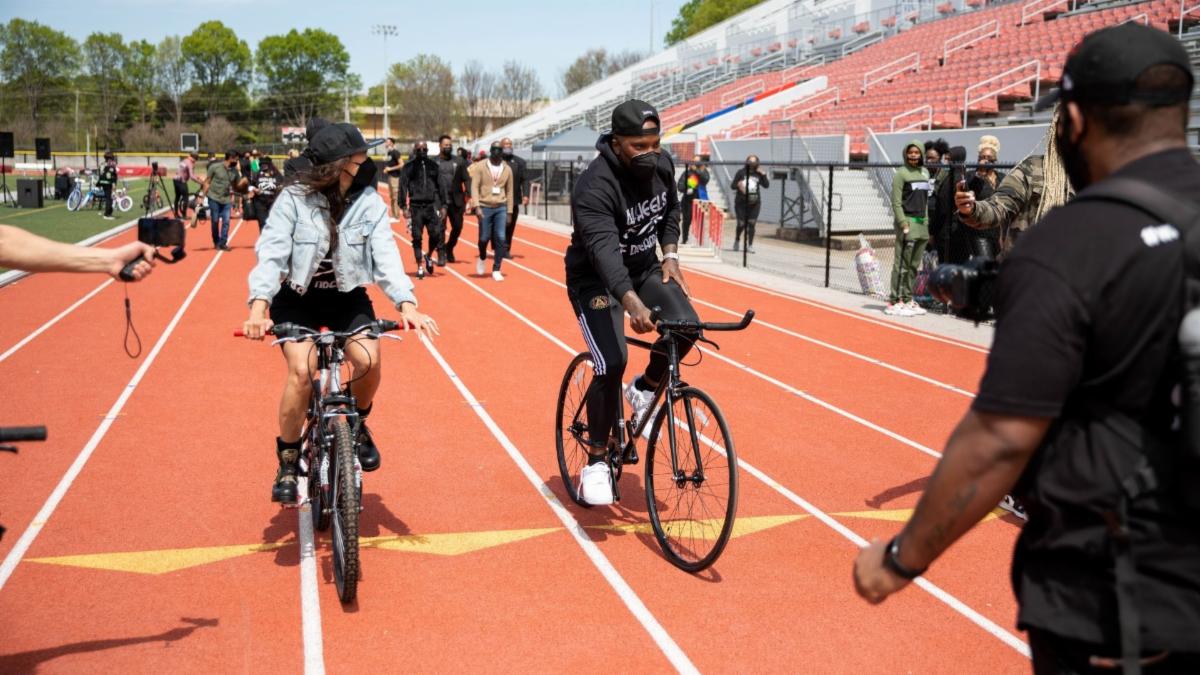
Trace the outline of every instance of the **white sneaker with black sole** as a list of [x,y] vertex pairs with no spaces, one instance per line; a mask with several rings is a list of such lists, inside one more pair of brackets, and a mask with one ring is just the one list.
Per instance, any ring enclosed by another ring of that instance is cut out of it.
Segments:
[[596,506],[610,505],[614,503],[614,497],[612,487],[610,471],[606,461],[585,466],[581,472],[579,494],[582,500],[591,505]]
[[[634,381],[624,387],[624,396],[633,413],[633,423],[635,430],[648,412],[655,395],[655,391],[643,391],[636,386],[636,381],[642,379],[640,375]],[[646,424],[641,435],[645,439],[649,440],[651,424]]]
[[999,505],[1000,508],[1011,513],[1022,520],[1028,520],[1027,514],[1022,506],[1010,495],[1005,495]]

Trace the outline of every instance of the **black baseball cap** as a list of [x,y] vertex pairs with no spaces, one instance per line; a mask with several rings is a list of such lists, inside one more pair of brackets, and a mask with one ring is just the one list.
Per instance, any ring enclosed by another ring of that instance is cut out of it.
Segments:
[[[1128,22],[1096,31],[1086,36],[1068,55],[1058,87],[1037,101],[1036,109],[1043,110],[1061,101],[1072,101],[1101,104],[1120,105],[1138,102],[1156,106],[1164,106],[1182,102],[1190,98],[1194,77],[1187,52],[1175,37],[1161,30],[1133,22]],[[1137,89],[1136,81],[1147,69],[1161,65],[1175,65],[1188,74],[1189,82],[1187,89],[1146,91]]]
[[[631,99],[617,106],[612,113],[612,134],[623,136],[636,136],[659,135],[661,122],[657,110],[651,104],[635,99]],[[654,120],[655,128],[644,128],[644,123],[649,120]]]
[[344,122],[327,125],[320,129],[309,142],[308,150],[315,164],[324,164],[335,161],[359,152],[363,152],[382,143],[384,139],[378,139],[371,141],[365,140],[360,131],[352,124]]

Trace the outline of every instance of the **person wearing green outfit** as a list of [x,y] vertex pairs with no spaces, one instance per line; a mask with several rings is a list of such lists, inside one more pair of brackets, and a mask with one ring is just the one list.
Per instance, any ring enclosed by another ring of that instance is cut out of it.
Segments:
[[896,238],[896,244],[889,303],[884,310],[885,315],[910,316],[925,314],[925,310],[913,301],[913,292],[917,270],[929,239],[928,205],[932,187],[929,171],[922,164],[924,145],[919,140],[907,144],[904,150],[905,165],[897,169],[893,177],[891,198]]

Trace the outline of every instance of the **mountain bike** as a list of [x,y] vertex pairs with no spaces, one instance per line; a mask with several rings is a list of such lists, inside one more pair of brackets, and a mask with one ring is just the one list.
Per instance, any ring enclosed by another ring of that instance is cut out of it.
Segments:
[[[644,420],[626,419],[622,400],[606,457],[609,466],[614,498],[620,502],[619,482],[624,466],[639,463],[636,445],[648,424],[653,424],[646,447],[645,490],[649,517],[657,541],[668,561],[685,571],[698,572],[712,565],[723,551],[733,530],[738,490],[738,471],[734,444],[726,420],[710,395],[681,381],[677,339],[705,343],[719,350],[719,345],[703,335],[705,331],[741,331],[753,321],[754,313],[751,309],[737,323],[711,323],[665,320],[656,321],[656,330],[667,341],[668,375],[659,384]],[[587,464],[589,433],[586,408],[589,396],[600,394],[598,387],[593,388],[594,367],[591,353],[582,351],[570,361],[561,383],[556,412],[556,448],[561,477],[572,501],[585,508],[591,508],[579,493],[582,468]],[[653,351],[653,343],[626,336],[627,344]]]
[[[400,328],[399,322],[378,320],[349,331],[313,330],[303,326],[285,323],[275,325],[270,332],[277,338],[272,345],[288,342],[312,342],[317,358],[317,376],[313,379],[312,392],[303,429],[299,471],[307,478],[307,503],[311,505],[314,527],[318,531],[332,530],[333,571],[339,599],[344,603],[354,602],[361,573],[358,541],[362,491],[362,471],[358,456],[357,440],[362,422],[357,412],[357,403],[347,383],[341,382],[347,344],[356,337],[402,339],[386,333]],[[243,336],[238,330],[234,336]]]
[[[43,426],[33,426],[29,427],[0,427],[0,451],[17,454],[17,448],[7,443],[46,441],[47,435],[47,429]],[[0,525],[0,539],[6,531],[4,527]]]

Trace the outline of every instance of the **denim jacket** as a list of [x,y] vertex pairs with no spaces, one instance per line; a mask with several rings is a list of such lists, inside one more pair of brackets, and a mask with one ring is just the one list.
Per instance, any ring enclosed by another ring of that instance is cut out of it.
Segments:
[[[330,242],[325,198],[319,194],[306,196],[301,186],[289,186],[279,193],[256,245],[257,264],[249,275],[250,303],[259,298],[271,303],[285,279],[298,294],[305,293],[320,262],[329,250]],[[373,187],[368,187],[348,208],[338,226],[338,241],[332,260],[338,291],[345,292],[375,282],[398,309],[402,302],[416,303],[412,281],[406,276],[385,205]]]

